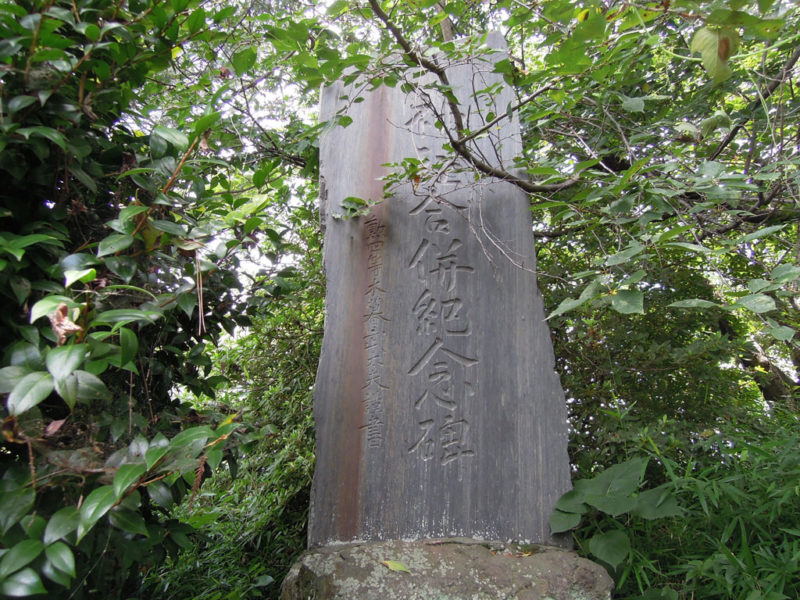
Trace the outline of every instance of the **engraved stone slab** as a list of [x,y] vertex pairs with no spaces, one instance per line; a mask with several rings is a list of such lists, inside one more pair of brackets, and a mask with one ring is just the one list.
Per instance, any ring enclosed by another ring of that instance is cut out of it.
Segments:
[[[548,516],[557,498],[570,488],[566,409],[535,275],[535,255],[527,197],[508,182],[477,180],[466,164],[447,158],[436,115],[446,115],[446,99],[429,87],[406,92],[385,86],[362,94],[364,101],[354,102],[359,84],[346,88],[339,84],[323,91],[321,116],[325,121],[343,109],[353,120],[349,127],[331,129],[321,138],[322,216],[325,229],[324,261],[328,287],[324,341],[315,389],[317,452],[309,527],[309,547],[356,540],[420,539],[459,536],[530,543],[559,543],[549,533]],[[448,74],[471,131],[482,127],[515,100],[507,88],[492,96],[480,92],[488,87],[503,88],[502,77],[492,72],[501,53],[448,67]],[[483,161],[509,169],[522,148],[518,123],[504,119],[474,146]],[[385,163],[397,163],[410,157],[426,167],[416,179],[395,186],[387,198],[384,194]],[[351,196],[378,203],[367,214],[346,219],[343,201]],[[490,36],[496,48],[503,39]]]

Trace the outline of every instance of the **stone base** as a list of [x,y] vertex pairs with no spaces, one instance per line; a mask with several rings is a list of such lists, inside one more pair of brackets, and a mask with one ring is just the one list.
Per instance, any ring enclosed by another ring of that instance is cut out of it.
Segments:
[[608,600],[614,583],[602,567],[567,550],[545,546],[525,546],[460,538],[412,542],[390,541],[330,546],[306,552],[292,568],[283,583],[281,600],[591,600]]

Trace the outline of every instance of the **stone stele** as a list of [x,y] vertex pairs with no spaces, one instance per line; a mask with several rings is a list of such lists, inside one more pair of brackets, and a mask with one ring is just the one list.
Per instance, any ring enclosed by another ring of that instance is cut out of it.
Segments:
[[[413,86],[379,87],[370,91],[357,81],[350,86],[334,85],[324,90],[321,102],[322,120],[352,119],[348,127],[329,127],[320,142],[324,263],[327,285],[325,332],[315,391],[317,459],[309,522],[309,547],[354,541],[413,540],[459,536],[529,543],[558,543],[549,532],[548,517],[558,497],[571,488],[567,452],[567,413],[535,275],[535,251],[527,196],[508,182],[475,177],[475,172],[443,150],[445,140],[436,118],[448,123],[446,100],[424,77]],[[515,101],[493,64],[506,54],[503,50],[448,66],[447,72],[469,129],[477,131]],[[518,123],[505,117],[472,144],[473,151],[488,163],[511,169],[522,148]],[[406,159],[420,166],[418,174],[384,187],[392,167],[381,166]],[[369,208],[354,216],[355,198],[368,202]],[[490,34],[490,43],[498,47],[503,38]]]
[[292,568],[283,584],[281,600],[592,600],[608,600],[614,583],[602,567],[569,551],[551,547],[521,547],[509,544],[489,543],[463,539],[447,539],[424,542],[376,542],[360,545],[331,546],[306,553]]

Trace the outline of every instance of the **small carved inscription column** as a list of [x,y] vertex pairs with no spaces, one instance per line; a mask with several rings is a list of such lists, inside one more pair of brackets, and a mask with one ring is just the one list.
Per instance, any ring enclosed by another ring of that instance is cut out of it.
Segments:
[[[569,488],[566,409],[535,277],[535,256],[527,197],[503,181],[481,180],[443,149],[446,140],[436,125],[436,115],[446,115],[446,100],[427,87],[407,93],[387,86],[363,94],[363,101],[354,102],[358,87],[334,86],[323,91],[322,118],[327,120],[345,107],[353,124],[328,130],[321,139],[320,160],[324,191],[321,209],[325,227],[325,268],[328,284],[324,343],[315,390],[317,457],[309,525],[309,546],[357,540],[418,539],[457,536],[552,544],[547,518],[557,498]],[[502,77],[492,71],[502,52],[447,68],[469,127],[475,130],[490,120],[489,113],[503,114],[512,98],[508,88],[490,96],[479,91],[502,88]],[[521,148],[518,123],[506,120],[474,146],[484,160],[508,169]],[[385,163],[398,163],[407,157],[421,161],[427,177],[394,186],[391,195],[384,197],[382,178],[389,173]],[[342,201],[353,196],[374,203],[368,214],[346,219]],[[489,36],[497,48],[500,36]]]

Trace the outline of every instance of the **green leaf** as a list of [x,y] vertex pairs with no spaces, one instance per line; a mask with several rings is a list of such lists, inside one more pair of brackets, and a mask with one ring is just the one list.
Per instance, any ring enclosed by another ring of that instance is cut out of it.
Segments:
[[10,414],[16,416],[21,414],[34,407],[47,398],[54,388],[54,382],[52,377],[48,372],[38,371],[25,376],[14,388],[8,397],[7,404],[8,410]]
[[56,542],[45,549],[46,555],[55,568],[73,577],[76,577],[75,566],[75,561],[74,556],[70,548],[62,542]]
[[153,468],[157,462],[169,452],[169,446],[153,446],[148,449],[145,454],[145,461],[147,469],[149,470]]
[[70,375],[81,366],[88,350],[87,344],[73,344],[50,349],[47,355],[46,362],[47,369],[52,375],[56,381],[61,380]]
[[31,309],[30,319],[30,323],[34,323],[37,319],[55,312],[58,306],[62,303],[67,304],[70,309],[80,305],[76,303],[69,297],[58,295],[50,295],[36,302]]
[[22,135],[25,139],[29,139],[31,135],[38,137],[42,137],[50,141],[66,151],[66,147],[67,141],[64,135],[57,130],[52,128],[40,126],[21,128],[16,131],[17,134]]
[[634,243],[629,247],[613,255],[609,256],[606,260],[606,265],[612,266],[622,264],[628,262],[633,257],[645,250],[646,246],[638,243]]
[[574,490],[580,494],[615,495],[627,496],[636,492],[641,483],[648,459],[643,457],[635,457],[624,462],[611,466],[593,478],[574,481]]
[[752,233],[748,234],[736,239],[733,243],[739,244],[742,243],[746,243],[756,239],[761,239],[781,230],[784,229],[785,225],[777,225],[775,226],[771,226],[760,229]]
[[656,488],[640,493],[636,500],[636,506],[631,512],[635,515],[647,519],[653,519],[678,516],[682,515],[682,511],[670,489],[665,484]]
[[142,322],[151,323],[162,316],[161,313],[154,311],[145,311],[137,309],[115,309],[113,310],[105,311],[99,314],[95,317],[94,324],[103,323],[109,324],[118,323],[126,323],[142,321]]
[[48,521],[44,536],[44,544],[49,545],[63,538],[77,529],[80,519],[79,513],[76,507],[72,506],[67,506],[56,512]]
[[615,568],[621,564],[626,559],[630,552],[631,545],[628,537],[623,531],[615,530],[593,536],[589,541],[588,547],[591,554]]
[[237,52],[233,55],[232,62],[236,75],[240,77],[255,65],[257,57],[257,51],[255,47],[249,47]]
[[786,283],[792,281],[800,277],[800,266],[792,264],[785,263],[774,268],[770,274],[770,277],[777,283]]
[[156,482],[149,484],[146,489],[152,501],[163,508],[168,509],[174,504],[174,499],[169,487],[165,485],[162,481],[156,481]]
[[84,283],[88,283],[92,281],[96,278],[96,269],[92,268],[73,271],[73,270],[65,271],[64,275],[65,279],[65,287],[69,287],[78,280]]
[[136,273],[138,266],[136,260],[130,257],[124,256],[120,256],[118,257],[110,257],[105,260],[105,264],[113,273],[119,277],[126,283],[130,283]]
[[769,329],[771,335],[777,340],[787,342],[791,340],[794,336],[796,332],[793,328],[786,326],[774,326]]
[[157,125],[154,129],[152,135],[156,136],[166,141],[175,147],[180,150],[185,150],[189,145],[189,139],[185,134],[177,130],[165,126]]
[[10,366],[0,369],[0,394],[5,394],[10,393],[19,382],[27,375],[31,373],[30,369],[24,366],[17,365],[15,366]]
[[668,305],[668,307],[677,308],[711,308],[720,306],[719,304],[707,300],[699,299],[688,299],[674,302]]
[[9,101],[7,106],[10,114],[16,113],[30,105],[36,102],[36,98],[34,96],[26,95],[18,96],[13,98]]
[[562,301],[559,305],[547,318],[548,320],[553,317],[563,314],[583,304],[596,295],[600,285],[600,279],[595,279],[585,288],[577,299],[568,298]]
[[209,426],[198,426],[186,429],[175,436],[170,442],[170,446],[173,448],[178,448],[187,446],[201,440],[204,443],[209,438],[213,436],[213,432]]
[[618,290],[617,293],[611,296],[611,305],[614,310],[622,314],[644,314],[643,301],[643,293],[638,290]]
[[77,543],[81,540],[95,524],[95,523],[107,513],[117,501],[113,486],[106,485],[92,491],[86,498],[80,510],[80,522],[78,528]]
[[121,210],[118,216],[118,220],[122,222],[126,222],[131,220],[135,216],[150,210],[147,206],[132,204],[127,206]]
[[14,525],[20,521],[33,506],[35,498],[35,492],[30,488],[25,487],[8,491],[1,491],[0,496],[0,533],[4,534]]
[[582,494],[574,490],[570,490],[562,495],[556,503],[555,508],[563,512],[583,514],[588,511],[588,506],[584,503]]
[[638,97],[630,97],[620,94],[622,102],[622,109],[631,112],[644,112],[645,106],[644,98]]
[[204,28],[206,15],[204,9],[201,7],[194,10],[187,20],[186,23],[190,33],[191,34],[197,33],[200,29]]
[[55,567],[49,560],[45,560],[40,570],[41,573],[50,580],[64,587],[69,587],[72,582],[72,578],[65,573],[55,568]]
[[114,493],[118,500],[147,470],[144,464],[140,464],[124,464],[120,466],[115,475],[113,483]]
[[165,232],[171,235],[178,236],[187,236],[187,229],[185,225],[165,220],[156,220],[150,223],[150,224],[154,229]]
[[776,309],[775,301],[769,296],[765,294],[752,294],[737,299],[734,305],[736,307],[743,307],[748,309],[755,313],[765,313]]
[[629,512],[635,508],[638,500],[634,497],[620,494],[618,495],[609,495],[587,494],[584,497],[586,503],[596,508],[602,512],[612,516],[617,516]]
[[133,244],[134,240],[133,236],[124,234],[111,234],[101,241],[98,246],[97,255],[99,257],[119,252],[129,247]]
[[112,525],[124,531],[149,537],[149,533],[147,529],[146,524],[142,516],[134,511],[119,508],[109,512],[109,519]]
[[11,597],[21,597],[39,594],[46,594],[47,590],[44,587],[38,574],[30,568],[26,568],[14,574],[0,584],[0,594]]
[[382,564],[388,567],[392,571],[409,573],[410,574],[411,572],[404,564],[398,561],[390,560],[382,561]]
[[129,329],[121,326],[118,331],[120,338],[121,355],[120,359],[121,367],[135,360],[138,349],[138,339],[135,333]]
[[37,558],[44,548],[40,540],[26,539],[17,543],[4,554],[0,560],[0,580],[21,569]]
[[581,520],[581,514],[569,512],[564,512],[555,508],[550,515],[549,523],[552,533],[561,533],[572,529],[578,526]]
[[72,409],[77,401],[81,401],[102,400],[111,398],[111,393],[103,382],[95,375],[89,372],[81,370],[77,370],[68,376],[55,382],[55,390]]
[[740,37],[734,28],[711,28],[706,26],[696,30],[690,45],[691,54],[700,53],[703,65],[715,84],[720,83],[730,77],[732,72],[727,62],[728,58],[737,52]]

